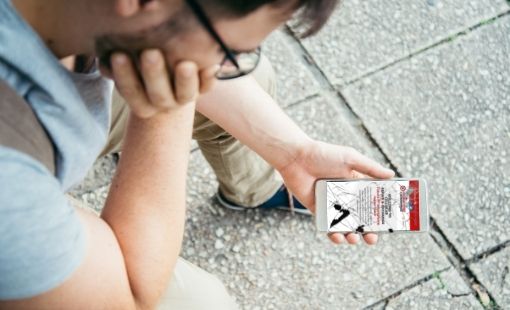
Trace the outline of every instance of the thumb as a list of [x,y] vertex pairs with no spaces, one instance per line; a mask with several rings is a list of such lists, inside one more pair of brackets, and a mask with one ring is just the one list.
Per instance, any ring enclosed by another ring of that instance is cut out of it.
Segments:
[[372,178],[377,178],[384,179],[391,178],[395,176],[395,172],[393,170],[386,168],[377,162],[360,153],[354,149],[349,149],[346,155],[346,162],[349,164],[350,168]]

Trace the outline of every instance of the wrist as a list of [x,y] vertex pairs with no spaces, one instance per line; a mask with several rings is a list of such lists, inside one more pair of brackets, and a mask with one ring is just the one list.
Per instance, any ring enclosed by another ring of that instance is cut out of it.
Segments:
[[188,119],[193,117],[196,105],[195,102],[191,102],[184,104],[180,105],[167,109],[158,112],[151,116],[147,117],[139,115],[132,110],[130,114],[130,118],[138,123],[142,123],[149,124],[154,126],[163,125],[168,125],[168,122],[174,120],[178,121],[179,119],[183,120]]
[[317,141],[304,134],[294,145],[290,150],[287,155],[288,155],[285,160],[280,166],[275,168],[280,172],[284,172],[289,166],[291,166],[297,162],[299,162],[303,158],[305,158],[312,148],[313,149]]

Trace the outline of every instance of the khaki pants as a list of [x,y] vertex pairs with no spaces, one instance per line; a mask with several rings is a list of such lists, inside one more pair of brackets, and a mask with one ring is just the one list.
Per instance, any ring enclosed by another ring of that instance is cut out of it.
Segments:
[[[253,207],[264,202],[277,192],[282,182],[273,168],[259,156],[228,133],[203,115],[196,111],[194,123],[193,138],[197,141],[201,151],[213,169],[219,182],[219,189],[225,197],[231,201],[241,205]],[[170,285],[162,304],[162,308],[175,309],[230,309],[236,307],[223,285],[216,277],[193,265],[183,259],[179,259]],[[102,155],[120,151],[122,146],[122,140],[126,126],[129,111],[122,98],[118,94],[114,94],[112,110],[112,119],[109,140]],[[269,62],[264,56],[253,75],[260,86],[274,98],[276,93],[275,74]]]

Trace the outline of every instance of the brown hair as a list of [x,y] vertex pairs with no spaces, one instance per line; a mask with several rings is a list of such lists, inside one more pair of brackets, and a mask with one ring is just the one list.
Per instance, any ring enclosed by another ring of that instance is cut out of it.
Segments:
[[316,34],[325,24],[340,0],[199,0],[200,4],[211,14],[211,17],[242,17],[247,15],[265,5],[269,5],[277,7],[287,7],[294,11],[299,11],[297,18],[297,23],[301,37],[307,37]]

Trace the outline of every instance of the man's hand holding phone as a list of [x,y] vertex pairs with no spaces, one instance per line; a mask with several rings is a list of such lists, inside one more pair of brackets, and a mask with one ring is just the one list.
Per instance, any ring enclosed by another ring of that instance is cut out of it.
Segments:
[[[287,187],[300,201],[313,212],[315,212],[315,206],[314,185],[316,180],[326,178],[337,178],[350,179],[371,177],[381,179],[386,179],[394,177],[394,172],[386,168],[352,148],[348,147],[330,144],[313,140],[306,145],[302,147],[302,151],[298,157],[291,163],[279,171],[282,176]],[[352,233],[343,234],[339,233],[331,233],[327,235],[333,243],[339,244],[346,240],[349,244],[356,244],[359,240],[358,234]],[[376,244],[378,236],[372,233],[363,234],[364,241],[368,244]]]
[[149,118],[161,112],[168,111],[195,101],[201,93],[208,91],[212,86],[215,80],[216,66],[203,70],[199,70],[194,62],[184,61],[177,63],[171,76],[162,51],[155,49],[143,51],[140,56],[139,65],[135,66],[129,57],[122,53],[114,53],[111,58],[111,73],[117,88],[122,97],[126,99],[133,113],[139,118]]

